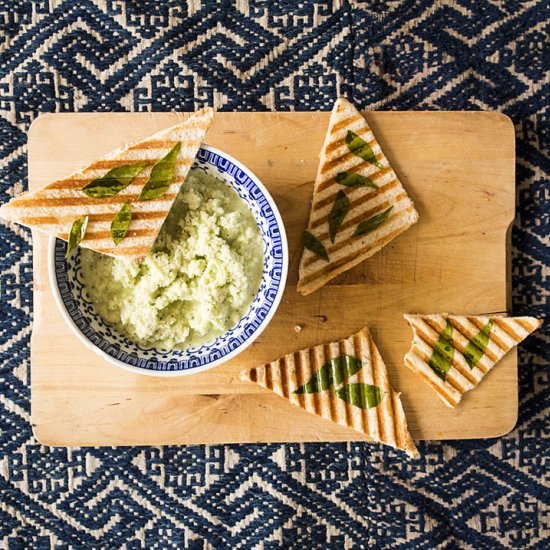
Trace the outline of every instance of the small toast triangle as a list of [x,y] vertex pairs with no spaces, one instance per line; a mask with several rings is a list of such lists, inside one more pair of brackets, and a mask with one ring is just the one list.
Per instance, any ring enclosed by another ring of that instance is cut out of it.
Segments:
[[300,261],[298,291],[304,295],[310,294],[338,275],[350,269],[374,254],[417,221],[418,213],[379,145],[365,118],[350,102],[340,97],[333,107],[316,177],[307,231],[304,234],[304,250]]
[[[89,219],[87,229],[80,245],[111,256],[136,261],[142,260],[150,251],[176,196],[189,171],[212,120],[214,112],[209,106],[195,113],[183,122],[154,134],[136,143],[113,151],[83,169],[48,185],[40,190],[24,193],[0,207],[0,218],[30,227],[65,240],[74,221],[87,215]],[[114,196],[98,198],[90,197],[82,191],[83,187],[117,167],[142,163],[147,165],[134,179],[126,178],[130,183]],[[166,156],[179,141],[181,143],[170,184],[162,196],[149,200],[137,200],[155,162]],[[112,220],[125,202],[130,203],[132,218],[126,234],[119,244],[115,246],[110,229]]]
[[508,317],[500,315],[460,316],[445,314],[434,314],[430,315],[403,315],[413,330],[413,342],[404,360],[407,367],[417,374],[434,389],[447,406],[454,408],[460,401],[464,393],[475,388],[500,359],[510,350],[541,326],[542,321],[532,317]]
[[317,346],[292,353],[259,367],[241,372],[241,379],[250,381],[270,390],[306,411],[338,424],[354,429],[371,439],[404,451],[413,458],[417,458],[419,454],[411,437],[399,395],[390,385],[385,364],[366,327],[357,333],[343,340]]

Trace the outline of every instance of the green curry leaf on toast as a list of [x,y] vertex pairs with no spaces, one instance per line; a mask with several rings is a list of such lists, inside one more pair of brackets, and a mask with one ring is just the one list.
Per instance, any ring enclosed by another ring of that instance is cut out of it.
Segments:
[[341,389],[335,389],[336,396],[353,405],[362,409],[368,409],[373,408],[382,402],[386,395],[385,391],[373,385],[361,383],[345,384]]
[[352,188],[369,187],[373,189],[378,189],[378,187],[371,179],[356,172],[350,171],[345,171],[337,174],[335,178],[336,183]]
[[88,197],[96,198],[102,198],[111,197],[117,194],[128,186],[150,163],[145,161],[131,164],[128,164],[111,169],[104,175],[93,180],[81,189]]
[[490,319],[489,322],[483,326],[479,332],[470,340],[464,350],[463,354],[470,369],[474,368],[484,354],[488,344],[491,330],[494,322]]
[[380,169],[381,170],[385,167],[379,163],[374,152],[367,142],[358,135],[349,129],[346,136],[346,143],[352,153]]
[[446,380],[446,376],[451,366],[454,353],[454,347],[452,341],[452,324],[447,320],[446,325],[442,332],[441,332],[435,345],[428,363],[430,367],[436,375],[444,381]]
[[114,244],[117,245],[122,241],[125,236],[127,232],[132,219],[132,215],[130,203],[126,202],[121,208],[112,221],[110,228],[111,235],[113,240]]
[[66,253],[66,257],[77,247],[84,237],[86,232],[89,219],[88,215],[81,217],[74,221],[70,229],[68,236],[68,244]]
[[306,230],[302,236],[302,242],[303,246],[317,255],[323,259],[328,262],[329,258],[328,254],[323,244],[316,237]]
[[169,152],[153,166],[148,180],[142,189],[139,199],[140,201],[156,199],[161,197],[166,192],[172,181],[176,165],[177,157],[181,147],[181,142],[177,142]]
[[386,221],[390,214],[393,208],[393,205],[384,211],[360,223],[353,234],[354,237],[360,236],[373,231]]
[[329,223],[329,235],[332,243],[336,242],[335,241],[336,234],[350,208],[350,202],[344,191],[340,190],[337,194],[335,201],[329,215],[328,221]]

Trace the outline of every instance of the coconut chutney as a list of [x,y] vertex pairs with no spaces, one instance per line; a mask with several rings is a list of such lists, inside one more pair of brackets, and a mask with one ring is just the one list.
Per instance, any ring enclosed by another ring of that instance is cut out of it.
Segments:
[[86,249],[80,250],[84,283],[97,312],[103,320],[140,345],[168,349],[188,347],[206,342],[224,333],[238,322],[247,312],[259,288],[263,269],[263,244],[259,228],[251,212],[235,191],[222,181],[199,170],[191,170],[158,236],[151,254],[140,264],[117,259]]

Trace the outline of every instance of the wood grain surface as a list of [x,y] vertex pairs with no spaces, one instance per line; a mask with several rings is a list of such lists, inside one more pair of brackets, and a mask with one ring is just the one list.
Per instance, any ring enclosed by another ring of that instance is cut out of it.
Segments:
[[[495,113],[469,112],[373,112],[366,115],[398,175],[415,202],[421,218],[417,224],[370,259],[306,298],[296,292],[301,233],[305,227],[320,148],[328,122],[328,113],[221,113],[217,114],[205,142],[230,153],[256,173],[270,190],[283,216],[288,236],[291,261],[286,291],[278,311],[268,328],[250,348],[224,365],[197,375],[162,379],[136,375],[111,365],[81,344],[65,324],[53,300],[47,273],[47,238],[34,232],[34,323],[31,344],[32,420],[35,435],[42,443],[59,446],[363,440],[362,435],[308,414],[256,386],[239,380],[239,371],[274,359],[283,354],[321,342],[343,338],[367,324],[385,360],[393,386],[401,393],[411,432],[416,439],[482,438],[500,436],[513,428],[517,418],[517,359],[513,350],[455,410],[448,409],[433,391],[403,365],[403,357],[410,345],[411,332],[403,318],[403,312],[471,314],[505,312],[509,291],[507,267],[508,229],[514,217],[514,132],[509,118]],[[126,142],[133,141],[181,120],[186,114],[166,113],[44,114],[33,123],[29,133],[29,180],[31,189],[39,188]]]

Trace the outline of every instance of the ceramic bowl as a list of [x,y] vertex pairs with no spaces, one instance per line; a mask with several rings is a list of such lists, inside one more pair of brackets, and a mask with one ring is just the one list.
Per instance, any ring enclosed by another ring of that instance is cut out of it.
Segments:
[[174,350],[165,350],[141,346],[125,337],[102,320],[98,315],[83,283],[80,252],[76,251],[65,259],[66,242],[52,237],[49,243],[49,278],[56,302],[64,318],[78,338],[88,347],[112,364],[139,374],[158,376],[172,376],[196,373],[215,367],[240,353],[254,341],[268,325],[278,306],[284,290],[287,274],[289,257],[285,231],[281,217],[274,201],[260,180],[247,168],[229,155],[213,147],[203,145],[198,152],[193,168],[202,170],[222,180],[236,191],[253,213],[261,232],[264,248],[264,266],[260,287],[254,300],[244,317],[228,331],[215,339],[200,346]]

